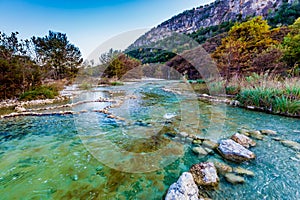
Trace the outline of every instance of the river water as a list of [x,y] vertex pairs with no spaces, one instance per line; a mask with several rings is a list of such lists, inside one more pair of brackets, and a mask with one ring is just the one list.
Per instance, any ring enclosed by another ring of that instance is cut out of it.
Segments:
[[[196,95],[188,85],[175,81],[148,81],[136,83],[126,84],[124,86],[95,88],[91,91],[84,92],[72,101],[95,100],[100,97],[113,99],[117,102],[102,102],[84,104],[74,107],[74,111],[87,111],[78,115],[31,117],[19,117],[0,120],[0,199],[125,199],[163,199],[170,185],[178,179],[182,172],[187,171],[194,164],[204,161],[223,160],[217,153],[200,158],[191,151],[193,146],[190,140],[177,137],[170,137],[173,133],[184,132],[217,141],[223,138],[227,138],[240,129],[271,129],[277,131],[280,138],[300,142],[300,126],[299,119],[288,118],[235,108],[220,104],[214,104],[198,101]],[[266,136],[263,141],[257,141],[257,146],[251,150],[258,156],[254,161],[244,163],[239,166],[254,172],[255,177],[245,177],[246,183],[239,185],[229,184],[221,175],[219,188],[205,193],[212,199],[228,200],[245,199],[288,199],[293,200],[300,199],[300,160],[295,151],[274,140],[270,136]],[[109,109],[110,113],[120,118],[112,117],[96,111],[119,102],[117,106]],[[239,165],[224,161],[233,167]]]

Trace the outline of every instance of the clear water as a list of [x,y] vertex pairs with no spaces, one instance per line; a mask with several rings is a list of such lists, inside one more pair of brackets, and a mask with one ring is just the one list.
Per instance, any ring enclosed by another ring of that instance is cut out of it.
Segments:
[[[228,137],[234,133],[240,128],[257,129],[270,129],[278,131],[280,138],[300,142],[300,126],[299,119],[289,118],[244,110],[223,105],[213,105],[197,101],[189,87],[177,82],[161,82],[152,83],[148,82],[115,87],[99,88],[82,94],[77,100],[94,99],[101,97],[111,97],[117,100],[123,99],[124,103],[119,107],[110,109],[114,115],[125,118],[125,121],[112,119],[103,114],[91,111],[102,109],[111,103],[91,103],[78,106],[73,110],[86,110],[90,112],[72,116],[22,117],[0,120],[0,199],[162,199],[170,185],[177,180],[181,173],[188,170],[194,164],[202,161],[223,159],[216,154],[200,159],[191,152],[192,144],[185,140],[166,136],[163,132],[181,131],[216,140]],[[257,156],[257,160],[239,165],[255,172],[255,177],[246,178],[246,183],[241,185],[231,185],[222,178],[218,190],[208,191],[207,195],[213,199],[275,199],[300,199],[300,162],[296,157],[296,152],[289,148],[283,146],[269,137],[265,137],[253,150]],[[171,93],[161,89],[165,87],[170,88],[180,88],[177,93]],[[172,120],[167,118],[176,115]],[[126,98],[130,95],[136,98]],[[237,164],[229,163],[232,167]],[[109,91],[115,91],[112,95]]]

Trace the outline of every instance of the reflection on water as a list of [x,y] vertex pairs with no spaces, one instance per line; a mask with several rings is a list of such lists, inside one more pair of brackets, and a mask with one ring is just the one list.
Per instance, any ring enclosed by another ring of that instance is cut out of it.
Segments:
[[[91,99],[95,100],[100,97],[113,97],[124,101],[121,107],[111,109],[112,113],[126,120],[116,120],[99,113],[89,112],[74,116],[21,117],[12,119],[0,120],[0,199],[162,199],[169,186],[176,181],[182,172],[189,170],[192,164],[203,161],[221,159],[218,155],[210,155],[201,159],[192,153],[190,141],[172,139],[164,133],[176,133],[182,131],[217,140],[232,135],[238,128],[261,129],[271,129],[279,132],[279,137],[300,142],[300,124],[298,119],[287,118],[248,111],[223,105],[210,105],[206,103],[196,101],[194,96],[182,88],[180,94],[166,92],[162,87],[180,87],[178,82],[159,82],[130,85],[110,88],[100,88],[94,91],[85,93],[75,100]],[[234,186],[222,179],[218,190],[209,193],[212,199],[300,199],[300,161],[290,158],[296,156],[294,151],[267,137],[263,141],[258,141],[258,146],[253,149],[257,156],[255,161],[242,164],[244,168],[254,171],[256,177],[246,178],[246,184]],[[111,103],[91,103],[78,106],[75,110],[87,110],[102,109]],[[126,95],[133,95],[137,98],[126,99]],[[108,91],[123,91],[113,95]],[[135,169],[141,173],[128,172]]]

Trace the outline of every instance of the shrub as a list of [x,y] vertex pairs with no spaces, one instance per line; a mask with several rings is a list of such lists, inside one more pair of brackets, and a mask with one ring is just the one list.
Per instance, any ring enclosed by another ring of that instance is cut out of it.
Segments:
[[59,95],[59,88],[54,84],[50,85],[43,85],[35,88],[35,89],[27,91],[20,95],[20,100],[26,101],[30,100],[43,99],[52,99]]

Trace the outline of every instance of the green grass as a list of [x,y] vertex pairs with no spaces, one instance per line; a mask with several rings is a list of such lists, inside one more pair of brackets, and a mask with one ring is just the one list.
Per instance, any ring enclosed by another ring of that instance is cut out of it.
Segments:
[[242,105],[247,106],[253,106],[263,108],[266,110],[276,113],[280,113],[292,115],[300,115],[300,94],[299,92],[300,88],[295,87],[291,88],[288,87],[284,89],[268,88],[264,88],[259,87],[251,89],[244,89],[237,95],[237,99]]
[[43,85],[41,86],[35,88],[35,89],[28,91],[27,91],[20,95],[19,99],[24,101],[40,99],[52,99],[59,95],[59,89],[54,85]]
[[120,86],[125,85],[121,82],[120,82],[114,81],[116,82],[110,82],[109,84],[113,86]]

